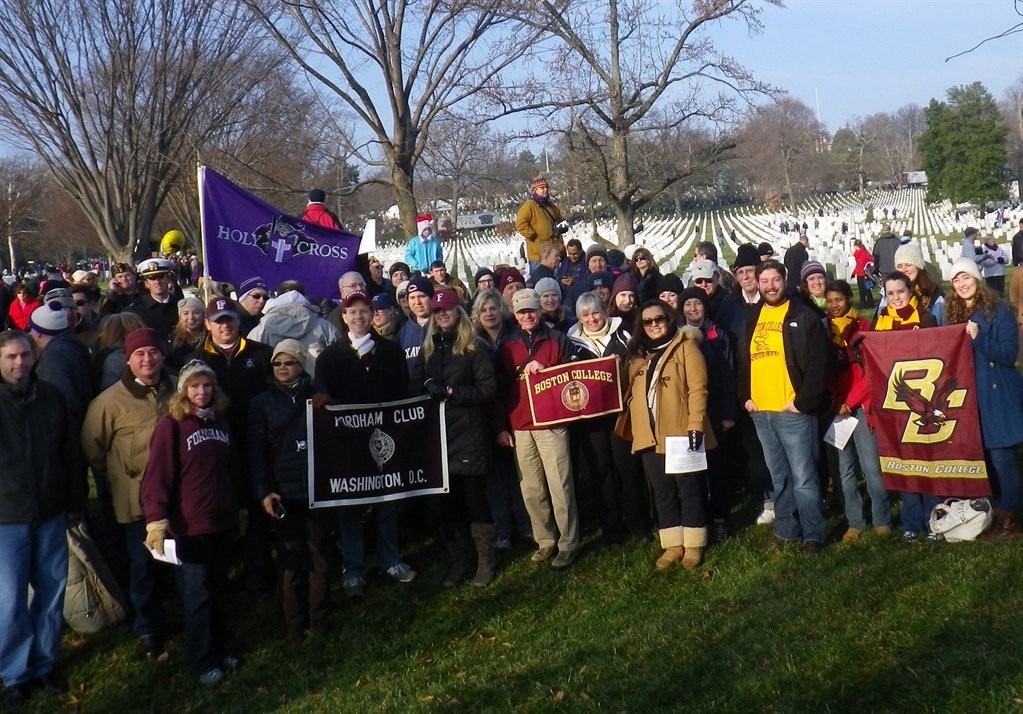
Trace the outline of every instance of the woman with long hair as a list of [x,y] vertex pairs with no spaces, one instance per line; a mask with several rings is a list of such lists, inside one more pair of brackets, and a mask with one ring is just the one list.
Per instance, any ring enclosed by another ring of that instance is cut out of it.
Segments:
[[237,490],[240,475],[239,458],[225,414],[228,402],[211,367],[198,359],[186,363],[180,371],[176,393],[168,400],[168,414],[156,425],[150,444],[150,456],[139,492],[146,521],[147,547],[162,555],[167,538],[175,539],[177,557],[181,562],[175,570],[182,606],[188,664],[203,685],[219,685],[228,670],[238,669],[240,660],[226,652],[225,602],[231,546],[238,523],[239,505]]
[[202,341],[206,334],[204,326],[205,307],[198,298],[190,296],[179,301],[177,307],[179,319],[168,339],[168,343],[166,363],[168,368],[176,372],[194,351]]
[[29,318],[32,312],[41,305],[38,296],[38,284],[21,281],[16,284],[12,291],[15,297],[12,301],[8,313],[8,321],[13,328],[23,331],[27,331]]
[[1023,440],[1023,378],[1014,367],[1019,348],[1016,322],[1011,308],[986,285],[974,261],[968,258],[960,258],[951,265],[952,287],[946,302],[946,318],[949,325],[965,324],[974,356],[976,390],[980,416],[982,439],[986,458],[989,463],[994,494],[995,522],[992,532],[997,536],[1010,537],[1019,533],[1017,513],[1020,502],[1020,477],[1016,456],[1017,445]]
[[97,393],[118,382],[126,369],[126,356],[124,352],[124,341],[128,334],[145,326],[141,318],[134,313],[124,312],[104,316],[100,322],[95,351],[92,357],[93,380],[97,387]]
[[715,448],[717,443],[707,417],[708,380],[706,363],[698,345],[701,336],[698,329],[680,325],[678,314],[661,300],[650,300],[641,306],[633,334],[628,344],[629,366],[629,387],[626,394],[627,404],[620,433],[632,433],[632,451],[641,455],[654,496],[661,545],[665,552],[656,561],[657,570],[666,570],[679,563],[686,569],[696,569],[702,562],[707,539],[707,503],[704,473],[667,474],[666,453],[667,439],[684,439],[690,451]]
[[[935,318],[928,310],[920,308],[911,279],[905,274],[897,271],[886,275],[883,284],[883,295],[887,304],[879,308],[878,314],[872,326],[872,330],[911,330],[938,326]],[[902,538],[903,542],[911,542],[916,540],[919,534],[927,532],[927,538],[932,540],[937,539],[935,535],[928,532],[927,521],[930,512],[941,499],[929,494],[906,492],[899,492],[902,500],[901,516],[903,531]]]
[[640,246],[633,252],[630,264],[630,271],[635,280],[635,290],[637,302],[645,302],[658,297],[659,293],[658,283],[661,277],[658,266],[651,252],[646,247]]
[[871,501],[872,524],[877,535],[891,536],[891,509],[889,496],[883,484],[876,442],[869,418],[869,388],[865,374],[860,364],[854,360],[851,346],[856,337],[869,329],[869,323],[852,305],[852,289],[845,280],[837,280],[828,284],[826,290],[829,329],[834,368],[829,385],[835,404],[834,417],[854,417],[858,421],[851,437],[843,449],[832,446],[837,451],[839,480],[841,485],[848,528],[842,539],[844,543],[857,540],[866,528],[862,499],[859,492],[857,466],[864,477]]
[[450,493],[436,497],[439,508],[429,510],[440,518],[439,528],[450,558],[449,570],[443,582],[445,587],[455,587],[463,581],[468,570],[467,547],[468,533],[475,545],[478,567],[472,582],[477,587],[488,586],[495,576],[496,529],[485,494],[484,479],[490,468],[492,435],[489,428],[488,410],[497,390],[494,366],[485,344],[474,333],[472,325],[463,308],[460,296],[454,290],[438,290],[432,300],[432,310],[422,350],[412,368],[411,383],[435,398],[444,399]]
[[921,249],[914,243],[906,243],[898,247],[894,255],[895,270],[904,274],[910,279],[919,308],[929,312],[933,315],[938,326],[944,326],[945,322],[945,301],[941,286],[930,273],[927,269]]
[[[504,447],[498,447],[492,452],[493,466],[483,479],[488,503],[497,528],[496,542],[498,550],[507,550],[511,548],[513,534],[528,542],[532,542],[531,527],[519,487],[513,451]],[[478,292],[471,309],[471,319],[476,334],[486,346],[492,361],[508,336],[515,330],[515,323],[500,292],[492,287]]]

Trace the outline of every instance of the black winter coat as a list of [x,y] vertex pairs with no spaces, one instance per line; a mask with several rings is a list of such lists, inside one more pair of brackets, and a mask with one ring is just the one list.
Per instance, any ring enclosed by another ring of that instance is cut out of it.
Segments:
[[286,501],[308,503],[308,467],[306,401],[322,390],[314,386],[310,377],[304,375],[292,391],[274,382],[250,403],[248,419],[248,442],[246,448],[248,457],[247,484],[252,496],[261,501],[270,492],[277,492]]
[[412,387],[421,393],[425,391],[422,385],[428,379],[436,380],[446,387],[450,387],[453,393],[445,402],[445,415],[449,469],[451,473],[459,475],[484,475],[489,469],[493,436],[489,427],[489,411],[495,397],[497,386],[493,362],[486,345],[480,338],[473,338],[475,349],[458,356],[453,353],[454,336],[436,331],[433,336],[434,348],[429,360],[424,362],[422,353],[414,360],[412,371]]
[[63,394],[58,388],[34,378],[24,394],[16,393],[9,384],[0,383],[0,524],[36,524],[64,513],[81,511],[83,499],[78,433],[73,431]]

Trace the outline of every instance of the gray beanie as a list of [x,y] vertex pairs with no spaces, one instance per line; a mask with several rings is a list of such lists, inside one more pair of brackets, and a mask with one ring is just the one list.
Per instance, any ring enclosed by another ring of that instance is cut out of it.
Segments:
[[534,289],[539,297],[540,296],[548,292],[555,292],[561,295],[561,288],[559,283],[555,279],[548,277],[539,279],[535,284]]
[[209,376],[213,383],[216,384],[216,374],[210,366],[201,360],[197,359],[193,359],[184,365],[181,369],[179,373],[177,388],[178,393],[184,391],[188,381],[192,378],[201,374],[205,374]]

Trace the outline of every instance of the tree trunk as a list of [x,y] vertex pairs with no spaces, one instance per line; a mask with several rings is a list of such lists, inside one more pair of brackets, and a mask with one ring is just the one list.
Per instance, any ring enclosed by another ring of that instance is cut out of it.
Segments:
[[616,203],[616,213],[618,221],[617,230],[617,244],[620,249],[635,242],[634,224],[635,212],[635,208],[631,200]]
[[413,236],[417,234],[416,226],[417,206],[413,191],[413,180],[411,167],[404,167],[393,162],[391,174],[396,201],[399,211],[400,220],[407,236]]

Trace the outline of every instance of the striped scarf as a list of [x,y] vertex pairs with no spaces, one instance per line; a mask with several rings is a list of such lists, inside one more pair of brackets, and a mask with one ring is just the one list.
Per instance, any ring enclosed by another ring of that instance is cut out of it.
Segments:
[[855,331],[860,319],[858,311],[854,308],[850,308],[845,314],[840,317],[829,317],[832,342],[840,348],[844,348],[848,347],[849,341]]
[[874,329],[880,331],[920,329],[920,316],[917,297],[912,295],[907,306],[897,310],[887,305],[884,310],[880,312],[875,323]]

